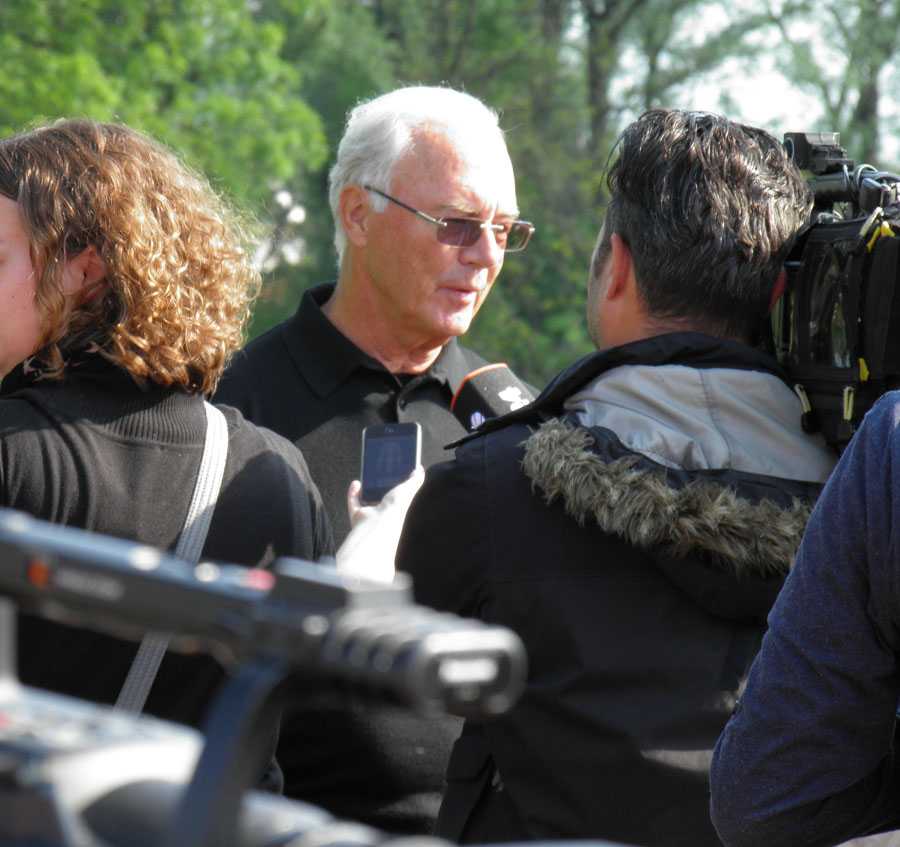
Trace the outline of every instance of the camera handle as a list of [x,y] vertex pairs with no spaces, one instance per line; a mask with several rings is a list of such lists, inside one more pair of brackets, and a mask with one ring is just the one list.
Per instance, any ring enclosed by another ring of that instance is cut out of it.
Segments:
[[275,692],[288,673],[287,663],[278,660],[258,658],[239,667],[236,674],[228,680],[213,702],[203,727],[205,741],[191,780],[180,798],[169,831],[161,843],[166,847],[213,847],[236,844],[242,797],[263,765],[267,731],[277,720],[283,700]]
[[17,680],[17,611],[14,603],[8,598],[0,596],[0,685]]
[[[277,720],[284,698],[276,692],[290,670],[283,660],[258,658],[240,666],[234,676],[227,681],[212,703],[203,727],[204,742],[191,778],[180,799],[162,845],[166,847],[219,847],[238,844],[238,824],[242,806],[242,798],[262,768],[267,750],[266,736]],[[6,597],[0,597],[0,684],[17,681],[16,658],[17,611],[14,603]]]

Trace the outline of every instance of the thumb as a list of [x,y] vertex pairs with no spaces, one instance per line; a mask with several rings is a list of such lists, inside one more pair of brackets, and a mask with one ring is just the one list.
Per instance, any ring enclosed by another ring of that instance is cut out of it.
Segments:
[[359,517],[359,513],[362,508],[360,501],[360,495],[362,486],[360,480],[353,480],[350,484],[347,491],[347,512],[352,526]]

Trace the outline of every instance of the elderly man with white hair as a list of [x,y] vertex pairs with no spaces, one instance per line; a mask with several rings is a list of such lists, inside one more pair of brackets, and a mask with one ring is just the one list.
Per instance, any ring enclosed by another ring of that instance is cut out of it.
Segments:
[[[217,394],[217,401],[238,407],[251,421],[274,430],[300,446],[322,495],[339,544],[350,529],[346,506],[348,484],[359,475],[362,428],[379,423],[418,422],[422,429],[422,465],[428,466],[452,456],[444,447],[467,433],[450,409],[453,396],[466,376],[487,362],[457,342],[485,301],[508,253],[524,249],[534,228],[519,217],[513,169],[497,114],[476,98],[448,87],[401,88],[359,105],[350,112],[329,181],[339,272],[337,282],[308,289],[292,317],[253,341],[234,360]],[[332,704],[287,718],[279,754],[289,794],[394,832],[428,832],[438,809],[446,757],[460,726],[453,720],[429,722],[385,709],[347,709],[345,704]]]

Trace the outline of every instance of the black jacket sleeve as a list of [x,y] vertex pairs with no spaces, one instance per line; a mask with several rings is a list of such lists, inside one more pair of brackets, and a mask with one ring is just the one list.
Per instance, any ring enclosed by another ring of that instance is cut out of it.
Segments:
[[433,466],[427,471],[425,483],[414,499],[406,518],[396,559],[397,569],[412,575],[414,595],[417,603],[466,616],[477,617],[482,597],[486,570],[491,560],[490,506],[487,502],[483,438],[460,447],[455,460]]

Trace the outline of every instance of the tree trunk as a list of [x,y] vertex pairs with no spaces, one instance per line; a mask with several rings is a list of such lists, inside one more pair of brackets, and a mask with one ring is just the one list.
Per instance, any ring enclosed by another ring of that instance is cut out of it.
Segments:
[[[605,161],[604,152],[610,144],[611,109],[609,96],[612,80],[618,67],[620,52],[620,39],[627,23],[643,4],[624,0],[582,0],[582,11],[586,26],[586,56],[587,92],[590,135],[587,152],[596,162]],[[594,190],[596,202],[602,202],[606,190],[599,183]]]

